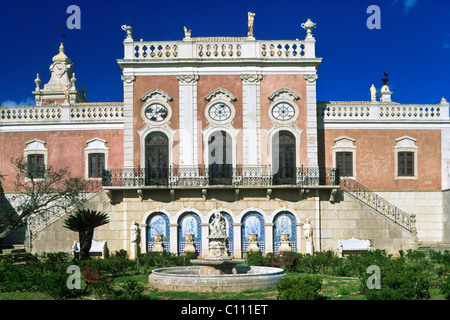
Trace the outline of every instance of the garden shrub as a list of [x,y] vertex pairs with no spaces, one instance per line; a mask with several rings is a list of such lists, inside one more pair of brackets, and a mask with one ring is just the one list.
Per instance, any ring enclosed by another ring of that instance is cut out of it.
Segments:
[[308,254],[298,254],[297,253],[298,257],[296,261],[296,271],[302,273],[322,274],[343,275],[348,275],[349,271],[346,269],[345,265],[344,260],[336,256],[334,252],[330,250],[326,251],[319,251],[315,252],[313,256]]
[[315,300],[324,299],[319,293],[320,289],[321,291],[322,284],[320,279],[310,276],[303,277],[299,277],[295,278],[290,277],[286,277],[280,280],[277,284],[278,295],[277,298],[279,300]]
[[42,269],[39,263],[30,263],[26,264],[20,264],[16,265],[12,264],[7,264],[0,266],[0,292],[27,291],[35,292],[39,290],[39,286],[42,275]]
[[127,258],[127,257],[116,256],[112,256],[104,259],[91,259],[80,261],[80,269],[86,265],[90,265],[89,266],[98,270],[105,275],[112,275],[116,276],[125,274],[129,271],[136,269],[136,262]]
[[440,286],[440,291],[444,296],[446,300],[450,300],[450,275],[447,275],[445,278],[445,279]]
[[426,268],[425,269],[426,264],[406,264],[404,259],[400,258],[394,259],[379,265],[381,273],[380,278],[381,289],[367,289],[367,281],[371,274],[363,273],[360,275],[361,283],[361,292],[365,295],[368,300],[417,300],[428,299],[430,295],[431,280]]
[[[262,253],[258,251],[259,252],[248,252],[246,255],[245,259],[248,266],[267,266],[268,258],[269,257],[264,256]],[[271,253],[267,254],[270,255],[270,254]]]
[[67,285],[67,280],[69,275],[65,273],[58,273],[53,272],[49,273],[43,275],[40,282],[39,291],[48,293],[52,298],[57,299],[66,299],[79,297],[83,292],[81,289],[69,289]]
[[156,267],[160,268],[165,267],[170,267],[181,266],[186,265],[190,263],[190,259],[196,258],[195,254],[190,253],[184,256],[179,256],[175,254],[166,252],[150,252],[138,255],[139,262],[141,266],[148,267]]
[[88,286],[90,291],[97,299],[107,299],[114,298],[118,295],[117,294],[113,287],[113,283],[110,281],[102,281],[104,282],[92,283]]
[[144,300],[148,298],[144,295],[145,288],[142,284],[135,280],[127,280],[122,286],[122,288],[124,292],[123,293],[119,298],[129,300]]
[[54,264],[60,264],[65,263],[70,261],[69,254],[65,252],[51,252],[49,253],[45,252],[39,256],[40,260],[47,263]]

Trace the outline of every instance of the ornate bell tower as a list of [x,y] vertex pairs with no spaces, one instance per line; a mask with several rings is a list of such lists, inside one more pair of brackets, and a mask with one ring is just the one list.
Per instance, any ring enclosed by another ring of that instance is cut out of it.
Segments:
[[79,91],[76,87],[77,80],[73,69],[73,65],[70,59],[66,56],[63,43],[61,43],[58,54],[53,57],[51,66],[50,67],[51,77],[48,83],[41,89],[40,87],[41,81],[38,74],[35,80],[36,88],[33,92],[37,106],[58,103],[68,103],[87,102],[86,95],[86,90]]

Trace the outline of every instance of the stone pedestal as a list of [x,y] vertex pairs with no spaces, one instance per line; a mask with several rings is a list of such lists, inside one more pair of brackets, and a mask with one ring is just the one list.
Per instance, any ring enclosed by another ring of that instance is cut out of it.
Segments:
[[164,250],[163,243],[163,234],[156,234],[155,237],[155,241],[152,248],[152,252],[163,252]]
[[307,240],[306,243],[306,253],[311,255],[311,257],[314,253],[314,250],[312,241],[311,240]]
[[247,251],[250,252],[259,252],[260,250],[260,249],[257,242],[257,234],[249,234],[249,245]]
[[194,235],[192,234],[186,234],[185,237],[185,245],[184,252],[187,253],[191,253],[189,252],[195,253],[196,251],[194,244]]
[[209,238],[210,241],[209,246],[209,250],[207,254],[206,259],[217,260],[221,259],[223,260],[227,260],[231,259],[228,255],[227,253],[227,249],[225,243],[225,239],[213,239]]
[[283,252],[291,252],[292,250],[289,243],[289,234],[281,234],[280,241],[281,239],[281,244],[279,249],[280,253]]
[[131,251],[130,253],[131,259],[136,259],[137,257],[138,250],[137,249],[137,244],[134,242],[132,242],[131,245]]

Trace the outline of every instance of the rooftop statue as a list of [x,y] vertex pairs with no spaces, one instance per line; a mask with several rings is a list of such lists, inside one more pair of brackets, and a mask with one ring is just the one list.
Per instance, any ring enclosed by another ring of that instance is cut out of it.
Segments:
[[254,36],[253,32],[254,22],[255,13],[248,12],[248,37],[252,37]]

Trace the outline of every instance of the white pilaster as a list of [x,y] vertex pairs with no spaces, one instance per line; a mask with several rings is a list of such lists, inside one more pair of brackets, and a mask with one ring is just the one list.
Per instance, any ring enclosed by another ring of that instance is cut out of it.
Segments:
[[233,256],[234,254],[234,258],[241,258],[242,256],[242,246],[241,233],[242,223],[233,223],[233,237],[234,251]]
[[244,137],[243,135],[244,153],[244,166],[256,166],[261,164],[261,117],[260,94],[260,82],[263,78],[262,74],[242,74],[241,77],[243,85],[243,129]]
[[134,134],[133,117],[133,91],[135,76],[131,74],[122,74],[122,80],[124,84],[124,168],[130,168],[134,167],[134,163],[133,159],[134,157],[133,138]]
[[201,226],[202,244],[201,242],[202,250],[201,255],[204,257],[206,257],[208,253],[209,249],[209,241],[208,237],[209,233],[209,224],[207,223],[202,223]]
[[194,166],[198,164],[197,157],[197,83],[199,76],[194,74],[178,75],[179,85],[179,94],[180,98],[179,107],[180,142],[180,166]]
[[265,247],[264,254],[266,254],[270,252],[274,252],[273,242],[273,228],[274,224],[272,223],[266,223],[264,224],[265,230],[264,229],[265,235]]
[[178,223],[171,223],[169,224],[170,242],[170,252],[174,254],[178,254],[178,231]]
[[307,120],[307,163],[309,167],[318,166],[318,151],[317,128],[317,112],[316,89],[316,81],[318,77],[317,74],[306,74],[304,77],[306,81],[306,86]]

